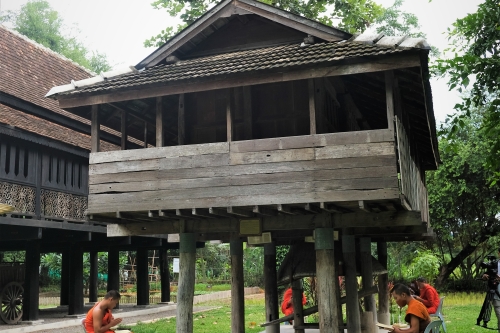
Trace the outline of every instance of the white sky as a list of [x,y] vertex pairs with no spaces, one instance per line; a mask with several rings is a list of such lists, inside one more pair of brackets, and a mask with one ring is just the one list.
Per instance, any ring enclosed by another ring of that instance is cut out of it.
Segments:
[[[87,45],[89,49],[98,51],[106,54],[111,64],[115,67],[122,67],[137,64],[155,49],[146,49],[143,45],[144,40],[156,34],[169,25],[175,25],[180,22],[173,19],[163,10],[156,10],[151,6],[152,0],[48,0],[52,8],[56,10],[67,26],[77,25],[80,31],[78,38]],[[477,10],[477,6],[483,0],[417,0],[406,0],[403,5],[403,10],[418,15],[421,31],[426,34],[429,44],[438,47],[441,51],[447,47],[446,37],[443,33],[457,19]],[[444,80],[432,80],[434,107],[437,123],[443,121],[447,114],[453,113],[453,106],[459,101],[458,92],[449,92]],[[18,10],[28,0],[0,0],[0,10]],[[375,0],[388,8],[394,0]]]

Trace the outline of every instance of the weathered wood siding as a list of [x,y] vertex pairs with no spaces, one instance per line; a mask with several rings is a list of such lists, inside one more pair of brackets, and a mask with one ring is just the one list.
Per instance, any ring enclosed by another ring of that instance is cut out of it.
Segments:
[[136,150],[93,153],[90,157],[90,180],[89,213],[94,214],[121,211],[141,211],[165,209],[183,209],[217,207],[367,200],[394,199],[399,198],[395,146],[393,133],[388,130],[371,130],[373,131],[352,132],[217,143]]

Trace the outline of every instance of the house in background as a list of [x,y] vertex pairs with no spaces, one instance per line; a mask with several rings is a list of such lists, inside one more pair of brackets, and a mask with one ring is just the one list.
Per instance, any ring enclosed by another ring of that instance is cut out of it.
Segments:
[[[159,237],[129,237],[107,240],[105,223],[90,221],[87,216],[88,204],[88,171],[90,144],[90,122],[61,109],[56,102],[43,97],[48,89],[72,79],[80,80],[91,77],[92,73],[63,57],[0,25],[0,71],[2,75],[0,82],[0,202],[14,207],[14,211],[0,215],[0,251],[26,251],[26,263],[16,267],[0,261],[0,301],[2,305],[0,317],[5,323],[14,324],[20,320],[35,321],[39,319],[38,306],[40,256],[44,253],[55,252],[63,254],[60,304],[68,306],[68,314],[84,314],[83,291],[83,252],[90,252],[92,265],[90,293],[90,301],[97,301],[97,251],[109,251],[109,289],[119,289],[118,251],[139,251],[141,266],[148,249],[162,249],[165,257],[167,245],[166,239]],[[104,129],[101,145],[103,151],[119,150],[123,139],[110,129]],[[141,287],[143,298],[139,297],[139,302],[149,302],[149,290]],[[143,143],[138,140],[124,141],[127,147],[138,147]],[[147,280],[148,270],[141,267],[140,278]],[[169,287],[164,292],[164,298],[169,298]],[[168,286],[168,273],[165,279]],[[22,307],[17,306],[22,301]]]
[[[135,66],[120,73],[76,81],[51,89],[47,96],[58,100],[60,108],[92,121],[92,151],[90,155],[89,213],[93,220],[108,222],[108,236],[180,234],[180,271],[178,297],[177,332],[192,332],[195,242],[218,239],[230,243],[232,274],[232,332],[244,332],[243,265],[242,242],[264,246],[266,309],[266,325],[271,332],[279,332],[279,322],[294,319],[295,332],[318,326],[321,332],[337,332],[345,327],[351,333],[374,327],[373,321],[388,322],[387,274],[379,275],[378,310],[374,296],[371,244],[377,242],[379,262],[385,267],[387,259],[386,241],[424,240],[433,234],[429,222],[425,171],[436,169],[439,160],[428,68],[429,47],[423,39],[380,36],[355,36],[253,0],[224,0]],[[318,307],[304,310],[300,304],[295,304],[292,318],[278,318],[277,282],[275,245],[291,245],[287,278],[299,300],[304,266],[313,261],[318,290]],[[147,149],[102,152],[99,145],[102,124],[137,139],[145,138]],[[116,107],[155,125],[154,132],[140,123],[127,123],[116,111]],[[345,275],[347,298],[340,299],[337,275]],[[319,311],[319,324],[305,324],[303,316]],[[347,302],[347,323],[342,323],[342,302]],[[357,273],[363,277],[363,286],[358,290]],[[364,297],[363,312],[357,300]]]

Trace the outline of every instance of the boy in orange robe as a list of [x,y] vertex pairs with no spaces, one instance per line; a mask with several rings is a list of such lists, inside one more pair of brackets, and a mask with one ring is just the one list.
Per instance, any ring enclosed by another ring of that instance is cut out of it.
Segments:
[[114,290],[110,290],[105,296],[101,302],[95,304],[93,308],[88,311],[85,322],[85,328],[88,333],[115,333],[110,328],[117,325],[123,320],[119,318],[115,319],[112,315],[111,310],[116,307],[119,301],[121,296],[118,292]]
[[[291,314],[294,312],[293,309],[292,292],[292,288],[289,288],[285,291],[283,301],[281,305],[281,309],[282,313],[286,316]],[[302,295],[302,305],[306,305],[306,299],[303,293]],[[293,320],[290,320],[289,323],[292,324]]]
[[408,306],[405,317],[405,321],[409,323],[410,328],[406,330],[402,330],[398,327],[394,327],[394,333],[423,333],[425,329],[431,321],[429,314],[426,307],[420,302],[414,299],[411,295],[410,291],[408,287],[402,284],[397,284],[392,288],[391,293],[394,298],[397,304],[401,307]]

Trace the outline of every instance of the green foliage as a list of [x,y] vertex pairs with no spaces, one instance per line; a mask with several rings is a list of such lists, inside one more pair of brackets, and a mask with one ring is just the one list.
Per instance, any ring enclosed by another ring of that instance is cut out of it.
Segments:
[[445,76],[449,79],[448,83],[450,90],[456,88],[461,92],[470,88],[470,95],[464,97],[462,102],[455,106],[456,113],[451,122],[452,130],[448,132],[448,138],[452,140],[459,127],[464,128],[465,120],[473,112],[475,107],[480,107],[485,112],[481,115],[484,119],[482,126],[486,130],[485,135],[490,140],[485,166],[492,170],[491,180],[495,182],[500,179],[500,98],[498,94],[498,89],[500,74],[500,5],[499,0],[486,0],[478,6],[478,11],[458,20],[453,24],[453,28],[448,30],[448,34],[451,46],[446,57],[437,61],[433,69],[436,74]]
[[[334,20],[339,20],[338,28],[342,29],[351,33],[362,32],[371,24],[375,22],[383,13],[383,7],[372,0],[318,0],[314,1],[304,0],[260,0],[262,2],[310,19],[316,20],[326,25],[332,26]],[[168,27],[160,32],[159,34],[148,39],[143,43],[147,47],[155,46],[158,47],[162,45],[169,39],[188,25],[192,23],[209,9],[219,2],[219,0],[157,0],[151,4],[156,9],[164,9],[171,17],[178,17],[185,23],[176,27]]]
[[[441,269],[439,283],[443,282],[459,267],[461,278],[473,278],[478,274],[477,263],[489,252],[498,245],[498,236],[500,232],[500,184],[491,185],[489,180],[492,176],[492,169],[485,168],[492,143],[497,138],[491,138],[483,123],[484,119],[481,114],[481,109],[472,111],[471,117],[462,117],[460,128],[448,122],[441,127],[442,137],[439,143],[442,162],[439,170],[427,173],[427,184],[429,195],[429,203],[432,226],[437,235],[437,246],[440,259],[445,264]],[[451,141],[449,134],[454,130],[454,134]]]
[[376,33],[382,33],[388,36],[400,36],[421,37],[426,38],[425,34],[419,31],[420,27],[417,16],[410,13],[402,12],[400,8],[405,0],[395,0],[393,5],[384,10],[383,14],[376,21]]
[[264,275],[263,271],[264,263],[264,247],[247,247],[244,252],[244,259],[243,263],[244,267],[244,281],[246,287],[255,286],[264,286]]
[[79,41],[76,37],[65,35],[63,31],[68,30],[58,12],[52,9],[48,1],[44,0],[34,0],[28,2],[22,7],[18,13],[14,12],[9,12],[4,16],[0,18],[0,22],[9,22],[13,24],[15,30],[21,34],[58,53],[63,55],[84,67],[97,73],[110,70],[111,67],[105,55],[101,53],[88,50],[83,43]]
[[18,262],[23,263],[25,260],[25,251],[6,251],[4,252],[0,252],[0,262],[7,262],[11,263]]
[[417,255],[412,261],[410,277],[412,281],[413,280],[419,277],[423,277],[427,279],[427,281],[433,281],[436,277],[439,271],[440,263],[439,259],[431,252],[427,250],[422,252],[417,252]]

